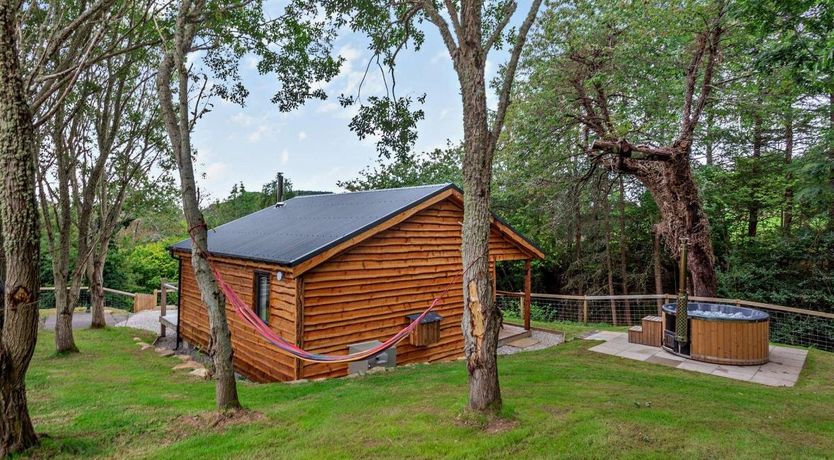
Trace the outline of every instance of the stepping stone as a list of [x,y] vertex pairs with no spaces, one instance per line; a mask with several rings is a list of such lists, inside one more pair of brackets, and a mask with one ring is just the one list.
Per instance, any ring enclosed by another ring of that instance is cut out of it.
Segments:
[[157,348],[155,351],[162,357],[170,357],[175,355],[174,350],[162,349]]
[[530,337],[518,339],[506,344],[518,348],[526,348],[530,347],[539,343],[539,341]]
[[177,365],[172,368],[172,370],[195,369],[199,369],[204,367],[203,365],[194,361],[188,361]]
[[175,357],[180,360],[184,362],[191,361],[192,359],[193,358],[189,355],[176,355]]
[[141,346],[150,345],[144,342],[140,341],[135,343],[137,344],[135,345]]
[[152,345],[146,344],[142,344],[141,347],[141,351],[147,350],[148,349],[153,348]]
[[139,337],[133,337],[133,340],[136,342],[141,342],[142,339]]
[[196,369],[192,371],[187,375],[189,375],[203,379],[207,379],[209,374],[208,375],[208,370],[204,368],[199,368],[201,369]]

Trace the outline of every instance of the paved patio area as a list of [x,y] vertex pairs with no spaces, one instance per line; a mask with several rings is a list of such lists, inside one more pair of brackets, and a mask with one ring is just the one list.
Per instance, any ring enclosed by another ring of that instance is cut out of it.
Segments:
[[757,366],[743,366],[721,365],[696,361],[680,357],[667,352],[661,348],[629,343],[627,339],[627,333],[603,331],[584,337],[588,340],[602,340],[606,342],[589,349],[592,351],[634,360],[648,362],[701,373],[771,386],[793,387],[797,381],[806,359],[809,350],[770,345],[770,362]]

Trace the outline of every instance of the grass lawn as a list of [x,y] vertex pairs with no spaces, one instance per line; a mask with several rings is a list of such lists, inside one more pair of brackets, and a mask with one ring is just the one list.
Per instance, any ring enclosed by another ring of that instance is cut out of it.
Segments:
[[339,379],[301,384],[239,385],[243,404],[258,413],[254,421],[212,428],[200,420],[213,408],[213,384],[170,369],[179,361],[140,351],[130,338],[142,334],[130,329],[111,329],[76,332],[76,341],[83,354],[57,357],[52,351],[52,335],[42,331],[28,381],[30,407],[38,432],[47,434],[41,447],[30,454],[34,457],[191,458],[419,458],[442,457],[471,458],[583,458],[824,457],[834,455],[834,354],[812,351],[796,388],[771,388],[588,352],[594,342],[575,340],[551,349],[500,358],[500,369],[506,421],[484,425],[458,417],[467,399],[466,374],[463,362],[414,366],[355,379]]

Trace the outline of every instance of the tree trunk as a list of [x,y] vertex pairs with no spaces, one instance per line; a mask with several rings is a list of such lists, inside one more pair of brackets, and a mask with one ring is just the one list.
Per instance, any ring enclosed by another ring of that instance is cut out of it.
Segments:
[[18,2],[0,0],[0,103],[0,198],[0,218],[3,222],[5,257],[5,303],[3,327],[0,336],[0,430],[0,458],[36,446],[38,441],[28,412],[25,385],[25,377],[36,345],[38,322],[39,271],[38,267],[40,233],[35,191],[35,168],[37,155],[32,119],[22,81],[16,43]]
[[[79,352],[74,342],[72,323],[76,297],[68,285],[72,231],[72,214],[70,194],[70,175],[75,173],[75,160],[69,152],[64,137],[64,126],[66,122],[63,106],[59,106],[53,118],[52,141],[57,169],[57,202],[50,206],[41,184],[41,205],[46,225],[50,228],[47,234],[50,240],[50,247],[52,253],[53,280],[56,317],[54,341],[57,353],[68,353]],[[54,214],[54,221],[49,217],[51,209]],[[44,176],[41,181],[49,181]]]
[[103,244],[103,249],[97,253],[91,255],[88,264],[88,276],[90,297],[92,318],[90,327],[94,329],[106,328],[106,321],[104,315],[104,311],[105,303],[104,298],[103,271],[107,245]]
[[[829,94],[829,135],[828,142],[829,172],[829,179],[830,191],[834,196],[834,92]],[[828,215],[828,229],[834,232],[834,197],[829,204]]]
[[792,162],[792,157],[794,142],[793,121],[793,117],[789,114],[785,124],[785,155],[784,160],[788,170],[785,177],[787,185],[784,194],[784,202],[783,207],[781,228],[784,234],[790,234],[793,220],[793,195],[794,193],[792,185],[793,177],[792,173],[789,169]]
[[714,121],[713,120],[714,116],[712,110],[709,110],[706,115],[706,125],[705,148],[706,164],[710,166],[714,165],[714,143],[712,139],[712,130]]
[[[660,236],[656,225],[652,227],[653,241],[653,250],[652,254],[654,278],[655,290],[655,294],[660,295],[664,295],[663,288],[661,257]],[[657,299],[658,314],[660,314],[660,309],[664,300],[660,299]]]
[[[2,212],[0,212],[0,336],[1,338],[5,314],[5,285],[6,261],[4,247],[4,243],[2,219]],[[0,178],[2,175],[0,172]]]
[[[605,201],[605,256],[607,276],[608,286],[608,295],[613,297],[615,295],[613,273],[613,265],[611,253],[611,234],[610,211],[609,198],[606,194]],[[612,319],[612,324],[617,327],[618,323],[616,312],[616,302],[613,298],[609,300]]]
[[[758,171],[763,141],[762,130],[762,118],[757,113],[754,117],[753,140],[753,150],[752,155],[754,159],[753,167],[755,171]],[[751,199],[751,203],[748,210],[749,212],[748,228],[747,237],[756,237],[759,219],[760,204],[755,196],[755,192]],[[757,188],[759,183],[754,181],[752,185]],[[760,175],[754,172],[754,178]]]
[[[213,373],[216,380],[216,407],[221,410],[240,410],[233,365],[233,352],[225,308],[225,300],[217,285],[208,260],[207,230],[204,218],[199,208],[192,159],[192,149],[190,141],[191,125],[189,119],[189,76],[186,59],[196,33],[196,25],[190,18],[201,15],[206,2],[182,0],[179,7],[173,45],[164,52],[157,78],[158,96],[160,100],[160,110],[179,170],[181,195],[185,217],[192,237],[192,265],[202,298],[208,312],[210,327],[210,353],[214,366]],[[172,79],[175,71],[177,76],[177,104],[173,102]]]
[[679,256],[680,238],[685,237],[689,239],[689,252],[687,265],[693,285],[693,295],[702,296],[715,296],[717,289],[713,248],[711,243],[709,222],[702,206],[697,187],[692,176],[687,154],[677,154],[670,161],[642,163],[632,172],[650,191],[661,212],[661,219],[658,224],[659,232],[665,241],[666,247],[672,250],[674,259]]
[[[462,237],[464,310],[462,323],[469,380],[469,409],[477,411],[498,412],[502,406],[496,354],[500,324],[500,313],[494,302],[489,269],[489,245],[492,161],[493,150],[491,146],[486,106],[486,88],[484,75],[482,50],[478,47],[464,47],[457,64],[463,102],[465,151],[463,162],[464,202],[464,216]],[[480,11],[469,11],[463,18],[473,20],[470,16],[480,15]]]
[[[627,296],[629,292],[628,287],[627,256],[626,222],[625,215],[625,189],[622,174],[619,178],[619,219],[620,241],[620,265],[621,287],[622,294]],[[631,306],[629,299],[624,299],[625,313],[625,323],[629,326],[632,322]]]

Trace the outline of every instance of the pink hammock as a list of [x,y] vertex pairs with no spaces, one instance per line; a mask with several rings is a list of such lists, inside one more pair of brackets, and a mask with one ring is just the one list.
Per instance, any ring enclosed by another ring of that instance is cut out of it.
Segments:
[[407,326],[396,334],[384,342],[368,350],[346,355],[326,355],[309,352],[283,339],[265,324],[250,306],[246,305],[233,289],[225,281],[217,269],[212,266],[215,277],[221,290],[225,295],[228,301],[233,307],[238,317],[253,328],[266,340],[278,348],[281,352],[305,361],[323,363],[345,363],[365,360],[386,350],[402,340],[415,330],[417,326],[430,311],[440,304],[445,292],[434,298],[432,302],[425,311]]

